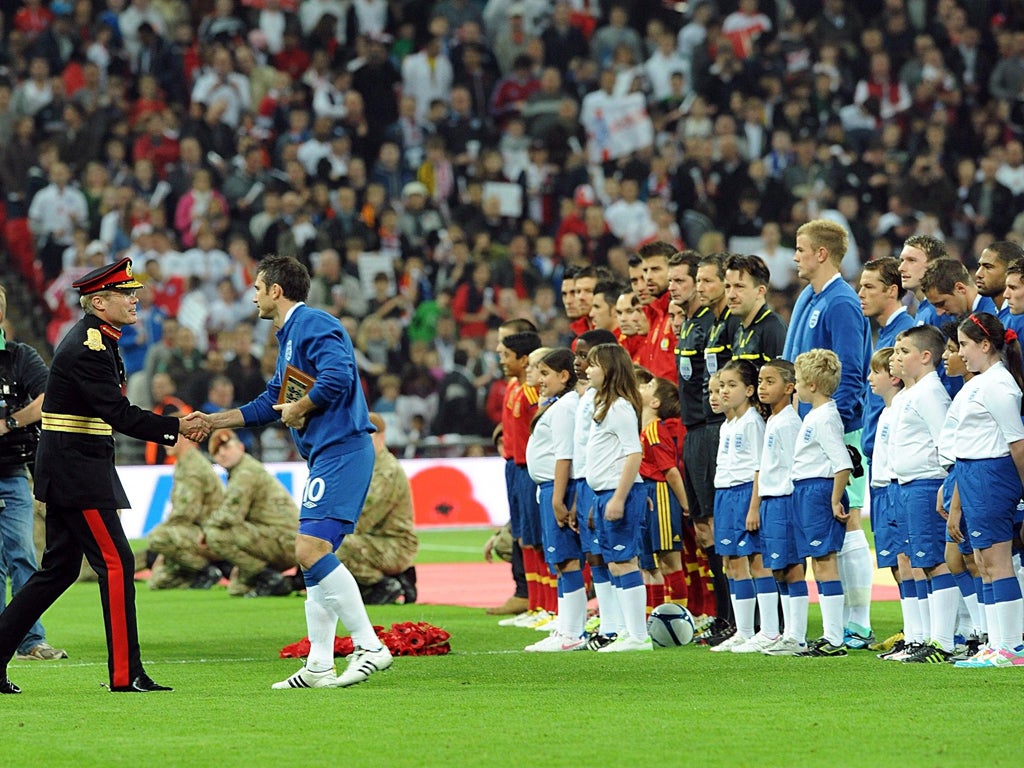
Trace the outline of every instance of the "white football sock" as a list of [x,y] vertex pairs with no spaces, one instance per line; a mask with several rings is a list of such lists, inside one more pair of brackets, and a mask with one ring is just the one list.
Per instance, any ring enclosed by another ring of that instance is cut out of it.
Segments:
[[547,629],[553,627],[560,634],[565,634],[564,627],[564,619],[565,615],[564,604],[564,595],[559,595],[557,598],[557,612],[555,615],[553,622],[548,624]]
[[1000,617],[995,604],[986,604],[984,607],[988,625],[989,647],[997,649],[1001,647],[1001,637],[1002,639]]
[[755,584],[753,579],[734,579],[731,584],[730,597],[736,624],[736,631],[739,636],[745,639],[751,638],[754,633],[754,628],[756,605],[756,599]]
[[871,629],[870,607],[874,568],[868,543],[864,530],[855,530],[846,533],[843,547],[836,560],[842,570],[845,559],[845,572],[840,569],[840,579],[843,585],[844,595],[844,627],[856,624],[865,629]]
[[379,650],[382,644],[375,632],[367,614],[357,583],[347,567],[339,561],[339,566],[320,581],[320,602],[328,609],[338,616],[343,625],[349,632],[355,645],[366,650]]
[[645,640],[648,636],[646,621],[646,590],[643,584],[627,588],[617,588],[617,593],[623,617],[626,632],[636,640]]
[[779,604],[780,596],[776,588],[771,591],[757,592],[756,601],[760,617],[760,632],[769,637],[776,637],[780,634],[779,625]]
[[600,582],[594,581],[594,588],[597,600],[600,619],[599,633],[603,635],[618,634],[623,631],[622,612],[619,605],[618,590],[610,581]]
[[844,595],[819,595],[819,603],[821,611],[823,626],[823,635],[833,646],[842,646],[844,637],[842,620]]
[[755,616],[757,602],[754,598],[746,599],[742,599],[736,598],[734,594],[731,598],[734,614],[736,621],[736,631],[739,636],[745,639],[751,638],[754,634]]
[[[920,635],[920,614],[918,610],[916,595],[901,598],[900,605],[903,618],[903,622],[904,640],[908,645],[914,643],[921,642],[918,638]],[[911,582],[911,590],[914,588]]]
[[334,644],[337,621],[337,616],[320,602],[320,586],[307,587],[307,598],[304,604],[307,624],[307,631],[310,642],[310,648],[305,667],[312,671],[324,671],[334,667]]
[[572,592],[565,594],[559,599],[558,612],[558,620],[560,624],[560,631],[565,635],[572,638],[580,638],[583,634],[586,622],[587,597],[585,589],[578,589]]
[[[961,592],[957,603],[956,624],[955,635],[960,635],[965,638],[978,632],[978,627],[971,609],[967,604],[967,601]],[[976,605],[976,595],[972,595],[975,599]]]
[[786,628],[786,637],[796,641],[801,644],[806,644],[806,638],[809,607],[809,597],[806,595],[795,596],[791,595],[789,599],[790,605],[790,614]]
[[1022,593],[1024,593],[1024,566],[1022,562],[1020,553],[1017,553],[1012,556],[1012,562],[1015,575],[1020,585]]
[[997,603],[993,606],[999,617],[1000,635],[997,646],[1010,651],[1022,645],[1021,627],[1024,622],[1024,601],[1018,600],[1005,601]]
[[920,638],[919,642],[926,642],[932,638],[929,637],[931,630],[931,602],[930,595],[927,599],[922,599],[919,593],[917,603],[920,616]]
[[967,596],[962,596],[962,600],[969,614],[973,633],[980,635],[983,630],[983,612],[982,607],[976,594],[972,594]]
[[[792,617],[791,613],[792,609],[791,597],[787,594],[780,594],[779,598],[781,603],[783,624],[786,634],[789,634],[788,629],[790,626],[792,621]],[[762,618],[762,627],[764,627],[764,623]]]
[[952,651],[954,647],[954,634],[957,605],[960,595],[959,590],[951,579],[952,583],[948,588],[934,589],[929,598],[931,619],[930,634],[930,639],[945,651]]
[[842,548],[836,555],[836,563],[838,574],[838,579],[843,586],[844,598],[843,614],[842,617],[844,628],[848,625],[851,615],[850,597],[849,596],[852,591],[851,578],[852,580],[851,560],[847,546],[850,541],[850,533],[844,534],[844,543]]
[[989,619],[982,591],[976,591],[976,597],[978,601],[978,612],[979,624],[982,635],[989,635]]

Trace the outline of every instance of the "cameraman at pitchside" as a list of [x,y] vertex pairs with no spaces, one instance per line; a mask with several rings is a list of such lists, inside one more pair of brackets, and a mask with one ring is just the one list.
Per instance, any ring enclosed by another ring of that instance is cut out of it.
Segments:
[[[3,326],[6,316],[7,297],[4,287],[0,284],[0,612],[5,605],[8,577],[11,582],[12,594],[16,594],[38,568],[33,539],[33,500],[29,480],[29,470],[34,461],[38,442],[42,400],[49,370],[36,351],[27,345],[6,338]],[[45,628],[36,620],[17,648],[16,658],[20,660],[53,660],[67,658],[66,651],[51,647],[46,641]]]

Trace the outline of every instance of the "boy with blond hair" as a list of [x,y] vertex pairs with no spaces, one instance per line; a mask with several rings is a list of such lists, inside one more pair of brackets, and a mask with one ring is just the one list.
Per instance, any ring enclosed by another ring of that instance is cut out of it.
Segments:
[[[846,230],[834,221],[818,219],[803,224],[797,231],[795,254],[798,275],[810,283],[797,298],[790,320],[783,357],[794,362],[798,354],[817,349],[827,349],[835,352],[841,364],[841,377],[832,396],[843,423],[844,441],[860,450],[864,422],[865,385],[872,348],[870,325],[862,310],[861,301],[851,286],[843,280],[839,267],[850,243]],[[851,639],[855,633],[863,639],[870,639],[870,602],[865,602],[864,595],[869,592],[874,569],[869,546],[862,526],[861,517],[866,485],[863,472],[852,481],[848,491],[850,513],[846,519],[847,532],[837,559],[845,600],[849,600]],[[801,404],[799,409],[802,416],[806,415],[808,406]]]
[[796,446],[792,471],[797,555],[801,558],[812,557],[823,623],[823,636],[798,655],[810,657],[839,657],[847,655],[843,640],[843,588],[839,578],[837,554],[842,547],[850,514],[846,488],[852,469],[852,462],[843,439],[843,422],[832,396],[839,386],[842,366],[835,352],[824,349],[814,349],[798,355],[794,362],[797,398],[811,409],[804,418]]

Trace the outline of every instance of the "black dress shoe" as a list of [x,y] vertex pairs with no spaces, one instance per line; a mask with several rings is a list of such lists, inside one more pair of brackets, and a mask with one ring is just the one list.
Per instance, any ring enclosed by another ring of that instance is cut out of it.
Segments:
[[9,681],[6,676],[0,677],[0,694],[20,694],[21,690],[18,686]]
[[285,596],[292,593],[292,580],[286,578],[279,572],[270,568],[265,568],[256,578],[253,588],[247,593],[245,597],[279,596]]
[[143,692],[172,691],[174,688],[160,685],[153,681],[147,674],[142,674],[135,678],[129,686],[117,686],[109,688],[111,692]]
[[418,594],[417,585],[417,576],[415,567],[411,567],[396,576],[396,578],[402,587],[404,595],[404,604],[411,604],[417,601]]
[[403,595],[403,588],[398,579],[391,577],[384,577],[381,581],[367,587],[360,587],[362,594],[364,605],[382,605],[393,604],[399,597]]
[[207,566],[195,576],[189,588],[196,590],[207,590],[218,584],[222,576],[221,571],[215,566],[211,564]]

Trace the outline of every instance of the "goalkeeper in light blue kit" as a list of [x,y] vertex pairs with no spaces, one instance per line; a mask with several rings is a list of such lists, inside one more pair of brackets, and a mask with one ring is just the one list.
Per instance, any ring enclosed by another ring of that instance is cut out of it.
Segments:
[[[205,416],[212,428],[264,425],[279,418],[290,428],[298,450],[309,465],[309,478],[303,493],[295,555],[307,583],[306,617],[311,649],[303,669],[271,687],[275,689],[345,687],[361,682],[392,664],[392,656],[374,632],[354,577],[334,554],[346,535],[353,532],[365,500],[374,465],[373,430],[355,362],[351,340],[337,318],[303,304],[310,286],[309,272],[292,257],[270,256],[260,262],[255,283],[255,301],[261,318],[273,320],[280,348],[276,371],[264,393],[243,407]],[[335,675],[333,649],[338,619],[351,634],[355,649],[343,674]],[[283,385],[298,378],[300,385],[293,402],[277,403]]]

